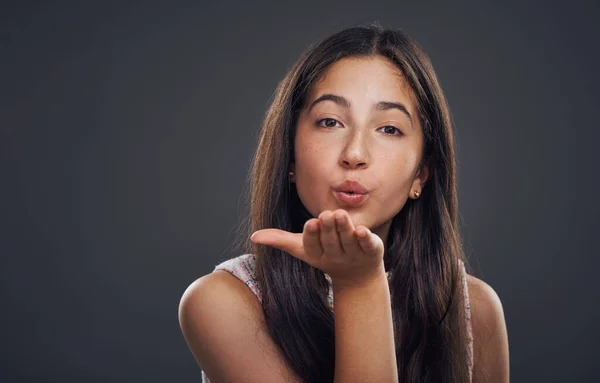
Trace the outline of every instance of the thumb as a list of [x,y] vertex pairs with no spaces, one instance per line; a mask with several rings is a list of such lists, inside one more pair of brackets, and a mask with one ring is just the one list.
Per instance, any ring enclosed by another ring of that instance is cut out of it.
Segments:
[[262,229],[253,233],[250,239],[255,243],[272,246],[289,253],[293,256],[302,260],[304,260],[304,248],[302,238],[302,233],[292,233],[278,229]]

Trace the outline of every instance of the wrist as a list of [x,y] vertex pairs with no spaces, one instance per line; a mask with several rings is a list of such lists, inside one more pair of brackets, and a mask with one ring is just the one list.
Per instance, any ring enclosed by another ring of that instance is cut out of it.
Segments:
[[344,290],[348,290],[363,289],[376,286],[380,286],[384,283],[387,288],[388,283],[383,261],[380,266],[372,272],[361,276],[346,278],[331,278],[332,288],[334,293]]

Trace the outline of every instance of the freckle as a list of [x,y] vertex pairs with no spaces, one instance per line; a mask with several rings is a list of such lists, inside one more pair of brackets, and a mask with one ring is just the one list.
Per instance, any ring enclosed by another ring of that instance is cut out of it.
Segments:
[[305,149],[308,152],[316,152],[318,147],[318,145],[317,145],[310,144],[306,146]]

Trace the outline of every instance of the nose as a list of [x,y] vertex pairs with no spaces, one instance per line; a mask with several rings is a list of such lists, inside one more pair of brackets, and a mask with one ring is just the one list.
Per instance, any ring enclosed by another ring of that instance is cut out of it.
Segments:
[[346,168],[351,169],[364,168],[368,166],[369,160],[369,156],[366,139],[365,135],[358,129],[355,129],[353,133],[348,136],[348,141],[344,147],[340,157],[340,165]]

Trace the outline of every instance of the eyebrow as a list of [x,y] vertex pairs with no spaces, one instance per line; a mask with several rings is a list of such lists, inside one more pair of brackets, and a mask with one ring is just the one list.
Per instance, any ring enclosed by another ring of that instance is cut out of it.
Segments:
[[[380,111],[384,111],[392,109],[397,109],[404,113],[410,120],[412,124],[413,122],[412,116],[405,105],[399,102],[383,101],[374,104],[373,109]],[[332,94],[324,94],[312,102],[308,109],[309,113],[315,105],[321,102],[326,101],[332,101],[337,104],[347,109],[351,108],[351,103],[344,97]]]

